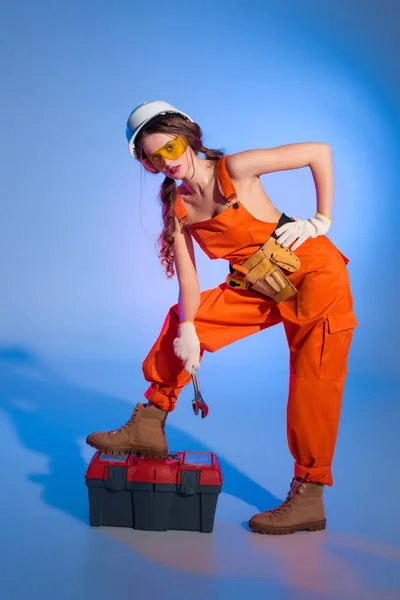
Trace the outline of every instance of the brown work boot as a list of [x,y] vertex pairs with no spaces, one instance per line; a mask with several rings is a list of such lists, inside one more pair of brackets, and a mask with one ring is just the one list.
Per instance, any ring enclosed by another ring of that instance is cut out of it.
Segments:
[[290,491],[285,501],[275,509],[256,514],[249,520],[249,527],[256,532],[266,534],[287,534],[302,530],[313,531],[322,530],[326,528],[326,521],[322,495],[324,486],[319,484],[304,482],[300,480],[293,479]]
[[87,444],[99,450],[106,452],[123,452],[127,451],[136,452],[147,456],[160,457],[168,456],[168,448],[164,429],[167,412],[162,410],[156,406],[151,404],[144,405],[138,402],[129,421],[124,425],[118,429],[107,432],[95,432],[88,436],[86,440]]

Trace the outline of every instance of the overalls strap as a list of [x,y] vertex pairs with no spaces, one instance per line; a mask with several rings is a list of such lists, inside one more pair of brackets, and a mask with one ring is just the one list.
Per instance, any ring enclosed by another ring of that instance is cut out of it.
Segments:
[[176,194],[176,198],[174,210],[177,218],[181,224],[184,224],[188,218],[188,215],[185,207],[178,191],[177,189]]
[[229,155],[225,155],[220,158],[217,164],[217,174],[221,189],[223,194],[226,199],[227,203],[233,203],[237,196],[236,190],[233,184],[230,176],[227,169],[226,164],[226,160]]

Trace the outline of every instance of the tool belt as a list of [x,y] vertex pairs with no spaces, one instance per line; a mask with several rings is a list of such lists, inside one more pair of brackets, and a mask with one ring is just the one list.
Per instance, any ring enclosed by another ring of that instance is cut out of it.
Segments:
[[[274,231],[266,243],[259,248],[250,258],[240,265],[230,265],[230,270],[231,274],[225,279],[230,287],[241,289],[251,289],[269,297],[277,304],[285,300],[297,292],[296,288],[290,282],[282,269],[286,270],[290,273],[296,272],[300,266],[300,261],[296,255],[287,248],[282,247],[276,242],[277,237]],[[293,221],[283,213],[276,228],[277,229],[286,223]]]

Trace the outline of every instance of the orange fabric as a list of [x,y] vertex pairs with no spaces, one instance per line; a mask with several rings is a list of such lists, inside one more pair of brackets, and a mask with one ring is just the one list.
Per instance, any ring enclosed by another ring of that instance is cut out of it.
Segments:
[[175,215],[178,219],[181,224],[184,224],[187,219],[187,213],[179,194],[178,192],[177,195],[175,205]]
[[[338,428],[350,346],[357,322],[353,310],[353,300],[346,265],[348,261],[326,236],[305,241],[296,251],[302,265],[296,273],[286,275],[298,290],[296,295],[277,305],[270,299],[250,290],[234,290],[223,283],[215,289],[202,292],[201,304],[194,323],[201,343],[201,353],[215,351],[237,340],[282,322],[290,350],[289,394],[287,408],[287,432],[289,448],[295,461],[295,476],[311,482],[318,482],[328,485],[333,485],[331,469]],[[189,231],[210,258],[224,258],[233,264],[242,262],[254,253],[269,237],[277,224],[258,221],[238,202],[238,208],[231,206],[214,218],[188,226]],[[169,311],[159,336],[143,364],[144,378],[152,384],[145,393],[146,399],[172,412],[181,389],[192,379],[183,369],[182,361],[175,356],[173,350],[173,339],[177,336],[179,320],[178,306],[174,305]],[[232,200],[234,189],[229,177],[223,156],[218,165],[218,175],[222,192],[226,198]]]

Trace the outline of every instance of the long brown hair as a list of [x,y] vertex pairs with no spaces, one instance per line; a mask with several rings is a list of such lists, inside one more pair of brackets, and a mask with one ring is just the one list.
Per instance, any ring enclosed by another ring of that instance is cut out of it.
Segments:
[[[188,142],[190,147],[195,154],[204,154],[206,159],[217,162],[223,154],[223,151],[206,148],[203,144],[203,135],[199,126],[178,115],[166,115],[154,117],[143,129],[139,134],[135,142],[137,155],[140,159],[147,158],[143,150],[143,138],[146,134],[155,133],[163,133],[170,134],[175,136],[180,135],[184,136]],[[174,276],[174,258],[173,245],[174,241],[173,234],[175,230],[175,218],[176,186],[175,180],[166,176],[161,186],[160,195],[162,206],[162,214],[164,226],[158,240],[160,251],[159,257],[162,265],[165,268],[167,277],[170,278]]]

